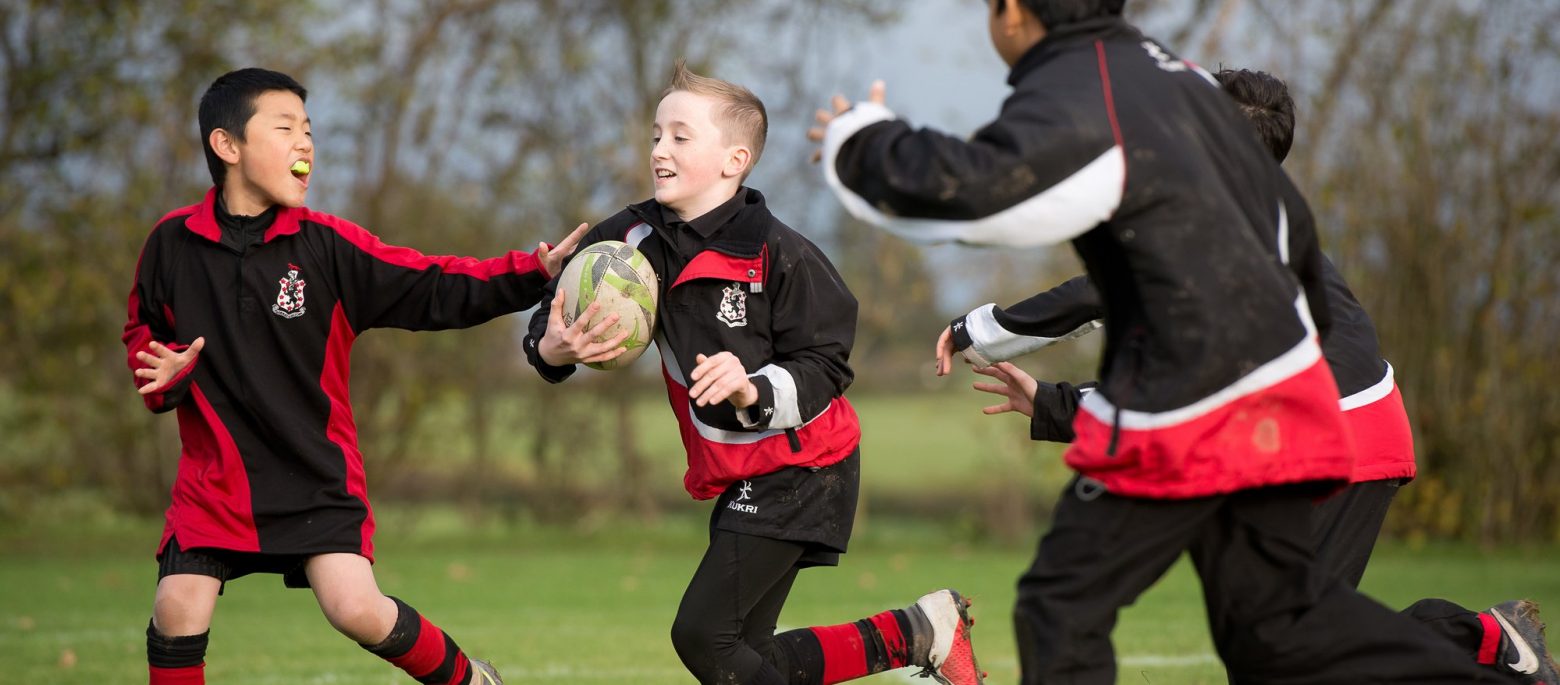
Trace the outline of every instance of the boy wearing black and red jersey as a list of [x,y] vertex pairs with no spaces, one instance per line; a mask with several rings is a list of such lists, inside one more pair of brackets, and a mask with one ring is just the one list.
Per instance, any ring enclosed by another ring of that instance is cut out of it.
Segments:
[[557,247],[487,259],[424,255],[408,248],[389,246],[356,224],[303,207],[315,153],[303,88],[288,75],[252,67],[218,77],[202,97],[198,116],[213,187],[200,203],[171,212],[156,223],[140,255],[123,334],[129,365],[146,407],[154,412],[177,411],[182,449],[158,555],[160,570],[153,615],[146,636],[151,685],[194,685],[204,682],[204,660],[215,603],[226,582],[251,573],[281,573],[288,587],[310,587],[334,628],[425,684],[500,683],[491,666],[466,656],[447,635],[408,605],[379,591],[372,568],[374,523],[348,393],[349,355],[356,336],[376,326],[428,331],[472,326],[539,303],[542,287],[584,233],[583,225]]
[[[582,243],[619,240],[640,249],[657,273],[661,290],[655,336],[671,406],[688,456],[684,487],[697,500],[715,499],[708,548],[684,595],[670,634],[679,657],[699,682],[759,685],[835,683],[894,668],[917,665],[941,682],[962,685],[982,682],[971,649],[965,601],[949,589],[930,593],[906,609],[888,611],[848,624],[774,633],[782,607],[800,568],[836,564],[851,535],[858,493],[860,428],[844,391],[854,377],[847,361],[855,332],[856,301],[822,251],[771,214],[761,193],[741,185],[762,152],[767,125],[763,104],[745,87],[691,73],[679,62],[652,124],[654,198],[629,207],[595,226]],[[593,361],[587,315],[565,324],[561,283],[550,307],[535,314],[525,345],[529,360],[546,380],[560,383],[573,373],[576,362]]]
[[[1397,489],[1415,476],[1414,447],[1407,414],[1390,365],[1381,357],[1375,327],[1336,268],[1324,256],[1322,264],[1331,327],[1322,341],[1323,353],[1339,387],[1339,403],[1357,450],[1349,487],[1318,504],[1314,511],[1318,557],[1323,568],[1357,588]],[[1005,309],[988,304],[954,320],[937,340],[937,374],[950,372],[952,353],[959,352],[981,372],[1002,382],[976,384],[977,389],[1009,397],[1009,402],[988,409],[988,413],[1015,411],[1030,415],[1032,439],[1063,442],[1072,440],[1071,424],[1087,387],[1038,382],[1006,360],[1097,329],[1105,312],[1087,276],[1080,276]],[[1557,682],[1556,667],[1547,650],[1535,602],[1511,600],[1477,613],[1444,600],[1426,598],[1403,611],[1450,640],[1475,661],[1539,683]],[[1286,84],[1269,74],[1244,70],[1222,70],[1214,76],[1236,103],[1279,163],[1287,156],[1293,139],[1294,109]]]
[[[1107,321],[1099,389],[1082,399],[1066,461],[1078,474],[1063,493],[1031,569],[1020,579],[1015,620],[1024,683],[1110,683],[1116,678],[1111,634],[1118,612],[1160,577],[1184,551],[1189,552],[1204,586],[1212,636],[1221,657],[1237,682],[1506,682],[1439,648],[1440,637],[1319,572],[1311,542],[1311,498],[1347,482],[1353,459],[1334,384],[1316,337],[1328,311],[1320,277],[1320,253],[1310,226],[1289,224],[1304,204],[1206,72],[1186,62],[1120,19],[1123,0],[991,0],[987,8],[992,43],[1009,67],[1013,91],[996,119],[967,140],[906,124],[883,105],[881,87],[856,107],[839,97],[809,136],[822,142],[825,177],[848,210],[861,219],[916,239],[1027,247],[1071,241],[1099,292]],[[1298,241],[1272,239],[1293,230]]]

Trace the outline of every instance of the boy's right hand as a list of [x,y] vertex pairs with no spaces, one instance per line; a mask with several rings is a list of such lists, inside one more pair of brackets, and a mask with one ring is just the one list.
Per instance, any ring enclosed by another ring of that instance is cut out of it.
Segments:
[[955,352],[951,329],[951,327],[946,327],[937,340],[935,354],[936,363],[935,370],[937,376],[944,376],[951,373],[953,356]]
[[563,305],[565,294],[560,287],[552,301],[546,332],[537,345],[537,351],[542,360],[552,366],[566,366],[579,363],[593,363],[611,360],[626,352],[627,348],[621,345],[632,332],[626,329],[605,340],[598,340],[621,318],[615,313],[609,315],[593,326],[588,325],[600,309],[600,303],[593,303],[570,325],[564,324]]
[[148,367],[134,370],[134,376],[151,381],[137,389],[140,395],[146,395],[163,390],[175,378],[191,363],[195,360],[204,345],[204,337],[197,337],[183,352],[175,352],[164,345],[155,341],[149,342],[150,355],[147,351],[136,352],[136,359]]

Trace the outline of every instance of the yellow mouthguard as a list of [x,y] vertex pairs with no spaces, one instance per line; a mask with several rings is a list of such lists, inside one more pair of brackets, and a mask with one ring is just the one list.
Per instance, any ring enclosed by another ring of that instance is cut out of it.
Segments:
[[290,172],[297,174],[309,174],[311,171],[311,166],[306,160],[297,160],[290,168]]

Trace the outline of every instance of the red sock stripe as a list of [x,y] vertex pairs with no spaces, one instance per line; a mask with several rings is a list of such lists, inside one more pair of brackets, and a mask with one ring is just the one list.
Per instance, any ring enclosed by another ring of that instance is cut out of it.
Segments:
[[1495,663],[1502,630],[1500,626],[1493,616],[1485,612],[1481,612],[1477,614],[1482,624],[1483,630],[1483,636],[1477,658],[1478,663],[1484,665],[1491,665]]
[[446,641],[443,632],[424,617],[419,616],[420,623],[418,636],[412,648],[400,657],[386,659],[392,664],[405,671],[414,678],[420,678],[434,671],[444,662]]
[[888,611],[873,616],[868,619],[883,638],[889,669],[896,669],[909,665],[909,651],[898,620],[894,611]]
[[865,648],[860,630],[853,624],[809,628],[818,640],[822,651],[824,662],[823,684],[828,685],[858,678],[867,674],[867,668]]
[[457,652],[452,677],[443,685],[464,685],[467,681],[466,679],[470,670],[470,664],[468,659],[463,652]]
[[161,668],[149,665],[149,685],[204,685],[204,663],[193,666],[177,668]]

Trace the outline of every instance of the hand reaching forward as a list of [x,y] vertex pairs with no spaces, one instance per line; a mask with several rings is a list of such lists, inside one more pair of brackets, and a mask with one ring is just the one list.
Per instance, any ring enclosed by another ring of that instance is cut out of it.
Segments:
[[610,314],[591,327],[590,322],[600,310],[600,304],[593,302],[571,326],[564,323],[563,306],[565,291],[560,288],[552,300],[547,329],[537,346],[538,353],[544,362],[553,366],[565,366],[578,363],[591,363],[608,361],[622,355],[628,349],[621,345],[632,331],[625,329],[610,338],[601,339],[620,318],[616,313]]
[[549,277],[556,277],[560,272],[564,260],[574,253],[579,243],[589,228],[589,223],[582,223],[567,236],[555,246],[550,246],[546,243],[539,243],[535,255]]
[[689,390],[690,398],[694,399],[697,406],[706,406],[729,400],[734,407],[743,408],[750,406],[758,401],[758,390],[748,377],[747,373],[739,359],[730,352],[722,351],[713,356],[696,355],[696,366],[690,374],[689,379],[693,384]]
[[1038,387],[1037,381],[1030,375],[1009,362],[999,362],[988,367],[973,369],[976,373],[996,378],[1000,383],[977,382],[972,385],[976,390],[1004,396],[1008,400],[1001,404],[983,408],[983,414],[992,415],[1008,412],[1016,412],[1032,418],[1034,413],[1033,400]]
[[135,353],[137,360],[148,366],[134,370],[135,377],[151,381],[137,389],[139,394],[145,395],[163,390],[190,364],[194,362],[204,345],[204,337],[197,337],[183,352],[175,352],[161,343],[153,341],[149,344],[150,353],[143,351]]
[[[854,105],[842,95],[837,94],[831,99],[832,113],[825,109],[818,109],[814,115],[818,125],[809,129],[807,133],[807,138],[812,141],[821,143],[825,137],[828,125],[837,117],[850,109]],[[868,101],[878,105],[884,105],[886,101],[886,86],[882,80],[876,80],[871,85],[869,90]],[[810,158],[811,163],[818,163],[822,157],[822,149],[813,152]]]
[[935,357],[936,361],[935,372],[937,376],[944,376],[951,373],[953,356],[956,352],[952,336],[951,327],[945,327],[937,341],[935,351]]

